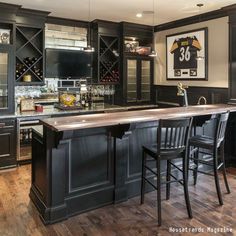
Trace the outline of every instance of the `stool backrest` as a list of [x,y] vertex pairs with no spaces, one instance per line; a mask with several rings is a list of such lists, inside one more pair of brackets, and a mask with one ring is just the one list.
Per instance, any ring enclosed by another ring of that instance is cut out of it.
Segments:
[[223,140],[224,142],[226,128],[229,115],[229,111],[224,113],[219,114],[217,118],[216,130],[216,134],[215,138],[216,137],[215,141],[217,146],[219,146],[220,145]]
[[189,135],[191,128],[192,118],[181,118],[177,119],[161,120],[159,122],[157,137],[157,144],[158,150],[163,149],[172,149],[176,150],[179,149],[183,149],[186,147],[188,140]]

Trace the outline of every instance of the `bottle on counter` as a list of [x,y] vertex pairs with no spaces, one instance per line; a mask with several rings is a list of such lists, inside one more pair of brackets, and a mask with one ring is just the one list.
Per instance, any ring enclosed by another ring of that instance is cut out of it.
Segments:
[[83,94],[81,100],[81,106],[84,107],[85,107],[85,94]]
[[76,92],[76,106],[80,107],[81,101],[81,97],[79,92]]
[[92,98],[92,94],[91,91],[88,95],[88,101],[89,107],[92,107],[92,102],[93,104]]
[[89,105],[88,94],[86,94],[85,97],[85,107],[89,107]]

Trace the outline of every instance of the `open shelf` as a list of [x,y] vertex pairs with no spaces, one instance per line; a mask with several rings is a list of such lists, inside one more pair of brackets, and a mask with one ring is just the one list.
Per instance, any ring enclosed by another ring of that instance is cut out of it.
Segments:
[[[25,85],[39,84],[43,84],[43,63],[44,37],[44,33],[42,28],[37,28],[21,26],[17,25],[16,28],[16,82],[18,85],[22,82]],[[31,81],[25,82],[23,77],[27,75],[31,77]]]

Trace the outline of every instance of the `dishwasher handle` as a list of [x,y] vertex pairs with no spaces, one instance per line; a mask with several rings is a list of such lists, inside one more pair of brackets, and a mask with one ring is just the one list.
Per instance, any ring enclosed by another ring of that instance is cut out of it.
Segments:
[[30,120],[32,121],[28,120],[30,121],[20,121],[20,125],[29,125],[34,124],[38,124],[41,122],[38,120]]

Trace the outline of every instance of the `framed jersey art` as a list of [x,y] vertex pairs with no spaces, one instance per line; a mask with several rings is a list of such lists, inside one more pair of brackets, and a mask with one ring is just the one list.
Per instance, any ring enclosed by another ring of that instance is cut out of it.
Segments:
[[166,36],[167,57],[167,79],[186,80],[207,80],[207,67],[208,63],[207,48],[207,28],[198,29],[193,31],[184,32],[172,35]]

